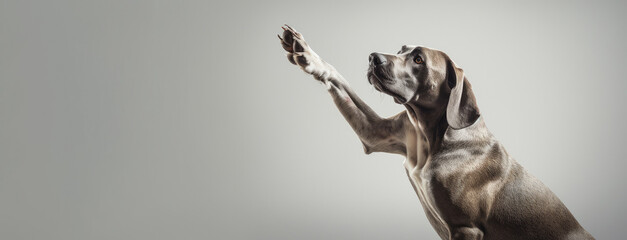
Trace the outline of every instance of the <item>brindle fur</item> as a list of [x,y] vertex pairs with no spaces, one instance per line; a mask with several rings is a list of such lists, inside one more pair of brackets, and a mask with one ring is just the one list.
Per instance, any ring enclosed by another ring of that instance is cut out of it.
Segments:
[[[406,157],[404,164],[405,170],[431,224],[442,239],[594,239],[577,221],[556,195],[509,156],[503,147],[488,130],[480,113],[470,84],[459,67],[443,52],[425,47],[405,46],[395,55],[376,53],[371,54],[368,80],[376,89],[393,97],[396,102],[405,106],[406,110],[390,118],[381,118],[356,95],[335,68],[321,59],[308,45],[301,34],[286,25],[280,40],[283,47],[288,53],[288,60],[326,85],[337,107],[359,137],[366,153],[381,152],[400,154]],[[424,62],[415,60],[419,55]]]

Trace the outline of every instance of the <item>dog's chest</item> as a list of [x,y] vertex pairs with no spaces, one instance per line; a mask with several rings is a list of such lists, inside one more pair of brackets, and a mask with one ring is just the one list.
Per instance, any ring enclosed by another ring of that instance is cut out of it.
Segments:
[[418,197],[426,216],[430,223],[442,239],[449,239],[449,228],[441,214],[438,210],[435,200],[433,187],[429,179],[430,172],[423,169],[416,168],[410,169],[406,163],[406,172],[411,183]]
[[408,146],[407,157],[403,165],[404,166],[410,182],[416,192],[427,217],[433,227],[443,239],[448,239],[448,227],[437,208],[435,202],[433,187],[430,181],[432,172],[430,170],[428,161],[429,155],[428,147],[427,143],[422,141],[423,138],[419,137],[414,132],[414,136],[410,136],[407,146]]

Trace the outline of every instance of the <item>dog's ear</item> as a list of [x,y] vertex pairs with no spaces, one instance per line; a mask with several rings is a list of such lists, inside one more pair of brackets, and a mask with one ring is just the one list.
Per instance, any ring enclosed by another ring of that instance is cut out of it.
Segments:
[[459,68],[449,59],[446,60],[447,64],[446,79],[448,86],[451,90],[447,107],[446,116],[448,124],[454,129],[459,129],[467,127],[471,125],[479,118],[480,114],[473,91],[469,82],[464,75],[463,70]]

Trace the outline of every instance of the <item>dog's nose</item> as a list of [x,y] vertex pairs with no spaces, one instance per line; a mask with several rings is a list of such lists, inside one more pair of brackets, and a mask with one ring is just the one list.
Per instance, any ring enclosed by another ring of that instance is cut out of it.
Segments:
[[369,56],[369,62],[373,65],[381,65],[386,63],[387,61],[387,60],[383,54],[375,53],[371,53]]

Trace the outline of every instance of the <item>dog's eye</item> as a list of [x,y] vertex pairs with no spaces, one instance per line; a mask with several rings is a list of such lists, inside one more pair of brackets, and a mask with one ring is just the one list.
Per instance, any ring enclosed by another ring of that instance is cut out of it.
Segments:
[[422,64],[424,62],[422,58],[419,56],[417,56],[414,60],[414,62],[418,64]]

